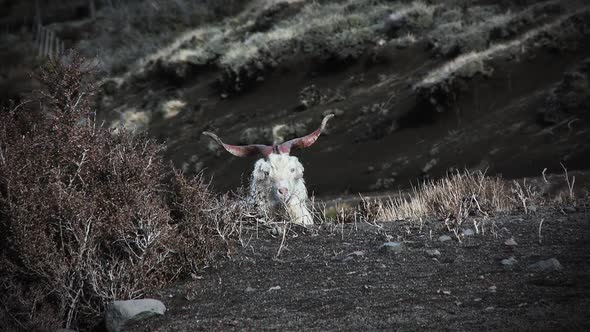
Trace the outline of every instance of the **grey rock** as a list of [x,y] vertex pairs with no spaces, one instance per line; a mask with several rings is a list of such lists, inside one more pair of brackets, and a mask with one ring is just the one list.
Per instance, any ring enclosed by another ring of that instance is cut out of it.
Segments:
[[162,302],[152,299],[141,299],[137,300],[119,301],[114,301],[108,304],[106,309],[105,318],[106,327],[109,332],[117,332],[121,331],[125,324],[146,319],[153,316],[160,315],[164,315],[166,308]]
[[401,252],[403,248],[403,244],[399,242],[387,242],[383,244],[382,244],[380,248],[380,251],[385,252],[396,253]]
[[441,255],[440,251],[436,249],[428,249],[424,252],[430,257],[437,257]]
[[299,95],[299,99],[300,103],[298,106],[298,110],[304,110],[321,104],[325,101],[327,97],[322,93],[318,87],[313,84],[306,87],[300,91]]
[[542,272],[549,272],[558,271],[563,269],[563,267],[556,258],[550,258],[550,259],[539,261],[535,263],[528,266],[528,269],[533,271]]
[[270,131],[271,135],[271,139],[274,144],[279,144],[283,142],[292,138],[299,137],[303,136],[307,134],[307,125],[305,124],[310,121],[306,122],[300,122],[284,124],[280,124],[273,126]]
[[365,252],[362,250],[357,250],[359,251],[354,251],[347,255],[342,260],[343,262],[347,262],[352,260],[356,257],[361,257],[365,255]]
[[378,178],[375,184],[370,185],[370,189],[373,190],[384,190],[391,189],[395,183],[395,179],[393,178]]
[[503,243],[507,246],[516,246],[518,245],[516,241],[515,242],[514,238],[510,238],[508,239]]
[[531,206],[528,206],[528,211],[532,212],[536,212],[537,210],[537,206],[533,205],[529,205]]
[[437,165],[438,161],[436,158],[432,158],[422,169],[423,173],[428,173],[431,169]]
[[249,286],[245,289],[245,292],[254,292],[255,290],[255,289]]
[[572,213],[574,213],[578,210],[574,207],[570,206],[563,208],[564,211]]
[[239,141],[242,144],[259,144],[262,142],[266,142],[270,141],[272,137],[272,133],[269,128],[253,127],[249,127],[244,130],[241,135]]
[[463,230],[463,235],[466,236],[474,236],[475,234],[475,232],[471,229],[467,229]]
[[510,267],[517,263],[518,262],[514,257],[510,257],[506,259],[503,259],[501,262],[502,265],[506,267]]
[[358,250],[360,251],[355,251],[348,254],[347,256],[356,256],[361,257],[359,256],[364,256],[366,252],[362,250]]
[[443,235],[438,238],[439,243],[440,242],[444,242],[452,240],[453,239],[449,236],[447,235]]

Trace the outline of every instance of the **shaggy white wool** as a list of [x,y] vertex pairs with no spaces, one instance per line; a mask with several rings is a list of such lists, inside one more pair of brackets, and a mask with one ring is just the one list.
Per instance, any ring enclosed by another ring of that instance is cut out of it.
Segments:
[[307,191],[303,177],[304,167],[296,157],[285,154],[271,154],[265,159],[260,159],[256,162],[252,173],[250,187],[250,199],[254,201],[262,212],[272,215],[280,214],[286,211],[289,217],[292,222],[304,225],[309,225],[313,224],[313,219],[308,207],[308,196]]

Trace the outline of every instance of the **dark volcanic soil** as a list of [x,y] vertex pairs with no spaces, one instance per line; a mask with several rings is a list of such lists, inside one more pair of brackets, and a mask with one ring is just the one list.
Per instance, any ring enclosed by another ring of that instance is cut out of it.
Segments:
[[[281,237],[272,237],[265,228],[244,235],[245,244],[233,258],[214,268],[210,268],[190,282],[183,283],[155,295],[169,307],[165,317],[141,323],[128,329],[132,331],[258,330],[444,330],[506,330],[581,331],[590,329],[590,242],[589,211],[566,212],[552,210],[530,215],[511,215],[487,220],[484,227],[485,233],[463,238],[461,243],[438,222],[429,222],[420,227],[416,223],[400,222],[387,222],[376,225],[354,224],[305,231],[292,229],[300,234],[288,238],[280,256],[275,258],[281,243]],[[535,272],[528,267],[531,263],[555,257],[564,268],[560,271]],[[399,241],[404,246],[399,253],[385,252],[379,248],[386,241]],[[513,257],[518,261],[510,268],[502,265],[500,260]],[[425,252],[430,249],[438,249],[441,255],[433,258]],[[449,234],[454,239],[444,242],[438,241],[438,236]],[[504,244],[511,236],[518,244],[512,247]],[[542,220],[541,240],[539,244],[539,224]]]

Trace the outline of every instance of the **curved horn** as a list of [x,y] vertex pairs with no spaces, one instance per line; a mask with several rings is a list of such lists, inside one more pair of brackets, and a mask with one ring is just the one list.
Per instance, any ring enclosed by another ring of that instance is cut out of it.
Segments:
[[290,153],[291,149],[301,149],[306,148],[314,144],[317,139],[326,126],[327,122],[330,118],[334,117],[334,114],[329,114],[323,118],[321,125],[318,129],[308,135],[290,140],[279,145],[278,148],[279,152],[283,153],[288,154]]
[[261,155],[265,158],[273,152],[272,146],[262,145],[258,144],[246,145],[242,146],[225,144],[218,136],[210,132],[203,132],[202,134],[210,137],[223,147],[230,153],[235,156],[242,157]]

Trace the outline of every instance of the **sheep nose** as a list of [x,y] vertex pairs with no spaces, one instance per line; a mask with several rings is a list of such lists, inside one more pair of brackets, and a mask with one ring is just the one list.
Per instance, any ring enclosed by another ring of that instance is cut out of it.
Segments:
[[279,193],[280,194],[284,196],[285,195],[287,195],[288,191],[288,189],[286,188],[280,188],[278,189]]

